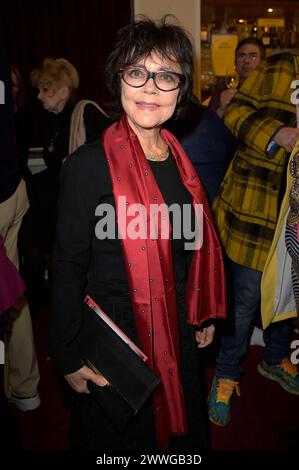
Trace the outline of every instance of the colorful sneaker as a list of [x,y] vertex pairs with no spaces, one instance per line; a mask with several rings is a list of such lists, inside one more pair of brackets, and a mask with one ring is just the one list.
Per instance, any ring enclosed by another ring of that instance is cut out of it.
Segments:
[[221,426],[226,426],[230,419],[230,400],[235,389],[238,396],[240,395],[239,383],[231,379],[219,378],[215,376],[213,380],[211,390],[208,399],[208,405],[209,419],[215,424]]
[[290,362],[288,358],[284,358],[279,365],[269,365],[264,361],[258,364],[257,368],[260,374],[267,378],[272,380],[276,382],[287,391],[292,394],[299,395],[299,375],[295,366]]

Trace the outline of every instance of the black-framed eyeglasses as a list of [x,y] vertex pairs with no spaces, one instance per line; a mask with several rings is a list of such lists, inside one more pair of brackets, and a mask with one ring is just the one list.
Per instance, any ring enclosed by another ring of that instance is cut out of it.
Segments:
[[254,61],[259,60],[261,56],[259,54],[254,52],[245,54],[247,53],[239,52],[241,53],[237,53],[237,59],[241,60],[248,59]]
[[132,87],[137,88],[144,86],[149,79],[152,78],[156,86],[159,90],[167,92],[169,91],[173,91],[179,88],[185,77],[181,74],[174,72],[169,71],[149,72],[146,68],[133,66],[130,66],[123,69],[120,69],[119,72],[121,74],[122,78],[126,84]]

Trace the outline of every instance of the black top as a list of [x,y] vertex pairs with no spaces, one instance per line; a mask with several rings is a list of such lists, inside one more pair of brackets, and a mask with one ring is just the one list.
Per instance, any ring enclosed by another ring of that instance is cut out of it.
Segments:
[[227,88],[228,87],[224,84],[226,83],[221,83],[214,87],[213,92],[212,92],[210,101],[208,106],[210,110],[211,110],[216,113],[218,108],[220,107],[221,101],[220,99],[221,97],[222,92],[226,90]]
[[[183,184],[178,171],[174,158],[170,155],[167,160],[159,162],[149,161],[151,169],[155,177],[164,200],[169,207],[173,204],[177,204],[181,207],[181,214],[183,210],[183,205],[192,205],[192,197]],[[185,229],[189,229],[181,223],[180,231],[177,231],[177,234],[173,232],[172,249],[173,263],[176,288],[178,297],[184,296],[186,273],[186,268],[189,264],[193,253],[192,251],[189,252],[184,250],[184,245],[187,241],[185,237],[187,234]],[[191,216],[191,223],[190,228],[194,231],[194,212],[192,209]],[[173,219],[173,213],[170,209],[169,214],[172,228],[174,228]],[[181,234],[180,238],[176,238]]]
[[[11,92],[11,87],[10,72],[6,61],[4,57],[4,53],[0,50],[0,203],[6,200],[13,195],[20,181],[21,177],[15,155],[14,129],[13,118],[13,112]],[[3,90],[4,92],[4,103],[3,100]]]
[[[30,203],[30,207],[25,217],[25,222],[27,226],[26,231],[34,242],[43,246],[44,251],[51,252],[53,247],[57,214],[57,205],[59,190],[59,184],[60,172],[62,161],[69,155],[69,145],[71,117],[75,104],[74,100],[70,99],[65,106],[62,112],[58,114],[49,113],[48,136],[45,141],[43,157],[46,163],[47,168],[41,172],[33,175],[28,182],[28,192]],[[110,125],[109,119],[97,108],[92,104],[87,104],[84,108],[84,122],[86,133],[86,142],[91,142],[99,137],[105,128]]]
[[173,122],[169,122],[169,128],[179,140],[195,168],[203,185],[210,203],[217,197],[220,189],[220,185],[236,149],[236,140],[226,127],[222,119],[217,116],[218,115],[194,100],[189,103],[189,108],[185,116],[181,119]]
[[15,131],[16,137],[15,145],[16,145],[15,149],[18,166],[23,178],[26,180],[31,177],[31,172],[28,166],[29,147],[30,141],[29,141],[31,122],[31,114],[29,109],[24,105],[18,109],[14,114]]
[[[75,100],[71,98],[64,107],[62,112],[58,114],[48,113],[48,133],[45,140],[43,156],[48,169],[53,170],[53,172],[57,174],[57,169],[60,169],[62,160],[68,156],[69,148],[70,126],[72,113],[76,104]],[[83,116],[86,132],[86,143],[91,142],[99,137],[105,128],[109,126],[109,121],[93,104],[89,103],[84,108],[84,112]]]
[[[104,286],[114,286],[117,293],[116,297],[129,297],[129,291],[126,271],[122,255],[120,242],[117,238],[100,240],[95,236],[95,227],[100,218],[95,215],[95,209],[100,204],[110,204],[115,209],[115,203],[110,175],[100,142],[96,141],[79,149],[63,164],[57,233],[57,242],[54,250],[53,263],[53,296],[52,300],[53,312],[50,324],[50,347],[52,357],[59,371],[64,374],[73,372],[81,367],[82,363],[73,341],[79,331],[82,318],[82,301],[86,291],[94,298],[99,299],[99,289],[102,296],[108,295]],[[166,204],[190,204],[193,200],[180,179],[174,159],[170,156],[167,160],[160,162],[149,162]],[[184,253],[183,239],[176,239],[172,243],[174,269],[177,293],[183,295],[186,276],[186,267],[193,253],[189,251]],[[115,227],[116,218],[112,220]]]

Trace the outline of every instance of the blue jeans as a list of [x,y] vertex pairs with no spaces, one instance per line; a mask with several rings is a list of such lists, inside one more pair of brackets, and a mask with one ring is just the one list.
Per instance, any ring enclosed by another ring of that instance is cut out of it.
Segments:
[[[234,262],[230,261],[228,267],[228,275],[232,290],[232,300],[234,311],[234,316],[230,330],[223,334],[220,339],[220,348],[217,359],[216,374],[218,377],[229,378],[238,381],[243,370],[240,365],[240,362],[247,350],[253,321],[260,308],[260,303],[261,297],[260,288],[262,273],[253,269],[238,264]],[[289,342],[291,327],[289,320],[271,324],[264,332],[264,339],[266,346],[263,352],[263,359],[270,365],[278,364],[288,355],[289,349]]]

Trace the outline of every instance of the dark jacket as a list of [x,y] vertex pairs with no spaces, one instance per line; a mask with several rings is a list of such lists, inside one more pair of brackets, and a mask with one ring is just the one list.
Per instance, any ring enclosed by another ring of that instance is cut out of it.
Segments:
[[234,154],[236,146],[236,141],[223,122],[216,114],[203,106],[197,101],[193,100],[186,115],[182,119],[169,123],[169,129],[180,141],[187,154],[194,165],[204,187],[210,204],[218,194],[221,182],[224,176],[230,161]]
[[[48,136],[46,137],[43,155],[47,168],[43,171],[32,176],[28,182],[28,192],[30,203],[30,208],[27,214],[22,230],[22,238],[25,230],[29,234],[36,244],[40,244],[45,250],[51,252],[55,234],[60,172],[63,160],[68,156],[71,116],[75,105],[75,101],[71,99],[65,106],[62,112],[58,114],[49,114],[49,119]],[[110,123],[108,119],[93,105],[86,105],[84,112],[84,121],[86,129],[86,142],[90,142],[96,139]]]
[[13,112],[11,92],[11,85],[10,72],[3,52],[0,51],[0,71],[1,89],[2,91],[4,86],[4,103],[0,105],[0,203],[3,202],[13,195],[20,181],[21,177],[18,168],[17,160],[15,158],[14,145],[14,135]]

